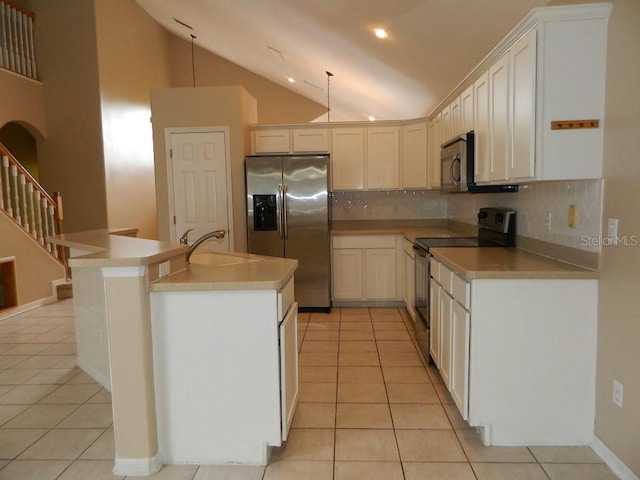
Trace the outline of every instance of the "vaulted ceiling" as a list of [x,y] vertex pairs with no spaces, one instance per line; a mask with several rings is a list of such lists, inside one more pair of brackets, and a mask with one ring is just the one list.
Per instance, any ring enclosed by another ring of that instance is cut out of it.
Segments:
[[[330,108],[332,121],[379,119],[404,119],[426,116],[464,77],[532,8],[547,5],[550,0],[170,0],[135,0],[141,7],[172,33],[189,41],[194,34],[196,44],[242,67]],[[382,40],[373,35],[373,26],[385,28],[390,36]]]

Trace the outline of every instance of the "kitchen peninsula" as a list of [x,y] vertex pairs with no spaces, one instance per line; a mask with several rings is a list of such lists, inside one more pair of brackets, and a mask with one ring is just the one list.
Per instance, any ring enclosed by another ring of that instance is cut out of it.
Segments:
[[[279,446],[286,437],[295,406],[297,391],[297,340],[296,329],[297,305],[294,299],[293,274],[298,265],[296,260],[233,253],[195,252],[188,266],[186,259],[187,246],[119,235],[115,229],[57,235],[50,241],[71,249],[72,257],[69,261],[76,286],[74,300],[78,337],[79,365],[112,392],[116,456],[114,473],[121,475],[142,475],[154,473],[165,463],[232,463],[265,464],[269,446]],[[83,364],[84,353],[101,349],[101,342],[106,348],[106,364]]]

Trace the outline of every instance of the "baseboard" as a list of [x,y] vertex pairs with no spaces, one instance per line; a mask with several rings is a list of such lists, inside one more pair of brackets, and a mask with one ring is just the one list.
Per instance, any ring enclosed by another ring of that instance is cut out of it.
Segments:
[[595,436],[590,446],[594,451],[614,473],[621,480],[640,480],[638,476],[633,473],[598,437]]
[[149,476],[159,471],[163,465],[158,453],[154,457],[148,458],[116,458],[113,470],[113,475],[128,476]]
[[0,310],[0,320],[6,319],[48,304],[52,303],[57,302],[57,296],[50,296],[31,302],[2,310]]

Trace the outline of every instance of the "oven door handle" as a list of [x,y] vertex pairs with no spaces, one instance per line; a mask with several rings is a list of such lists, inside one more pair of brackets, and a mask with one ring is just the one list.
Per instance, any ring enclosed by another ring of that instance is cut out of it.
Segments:
[[428,254],[424,249],[415,245],[413,245],[413,248],[416,253],[421,256],[426,258]]

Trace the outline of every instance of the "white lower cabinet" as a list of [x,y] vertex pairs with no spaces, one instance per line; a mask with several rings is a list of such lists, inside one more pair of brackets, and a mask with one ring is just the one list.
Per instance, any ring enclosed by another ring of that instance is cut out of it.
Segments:
[[297,345],[297,305],[294,301],[293,277],[282,290],[151,292],[153,367],[156,396],[159,454],[164,464],[267,464],[269,446],[280,446],[287,436],[297,401],[298,386]]
[[588,445],[592,438],[595,413],[595,373],[597,322],[597,279],[474,279],[469,282],[432,257],[430,290],[431,294],[431,355],[462,417],[481,432],[481,439],[485,445]]
[[332,296],[334,301],[402,301],[402,293],[398,286],[397,278],[396,243],[395,235],[337,235],[332,238]]

